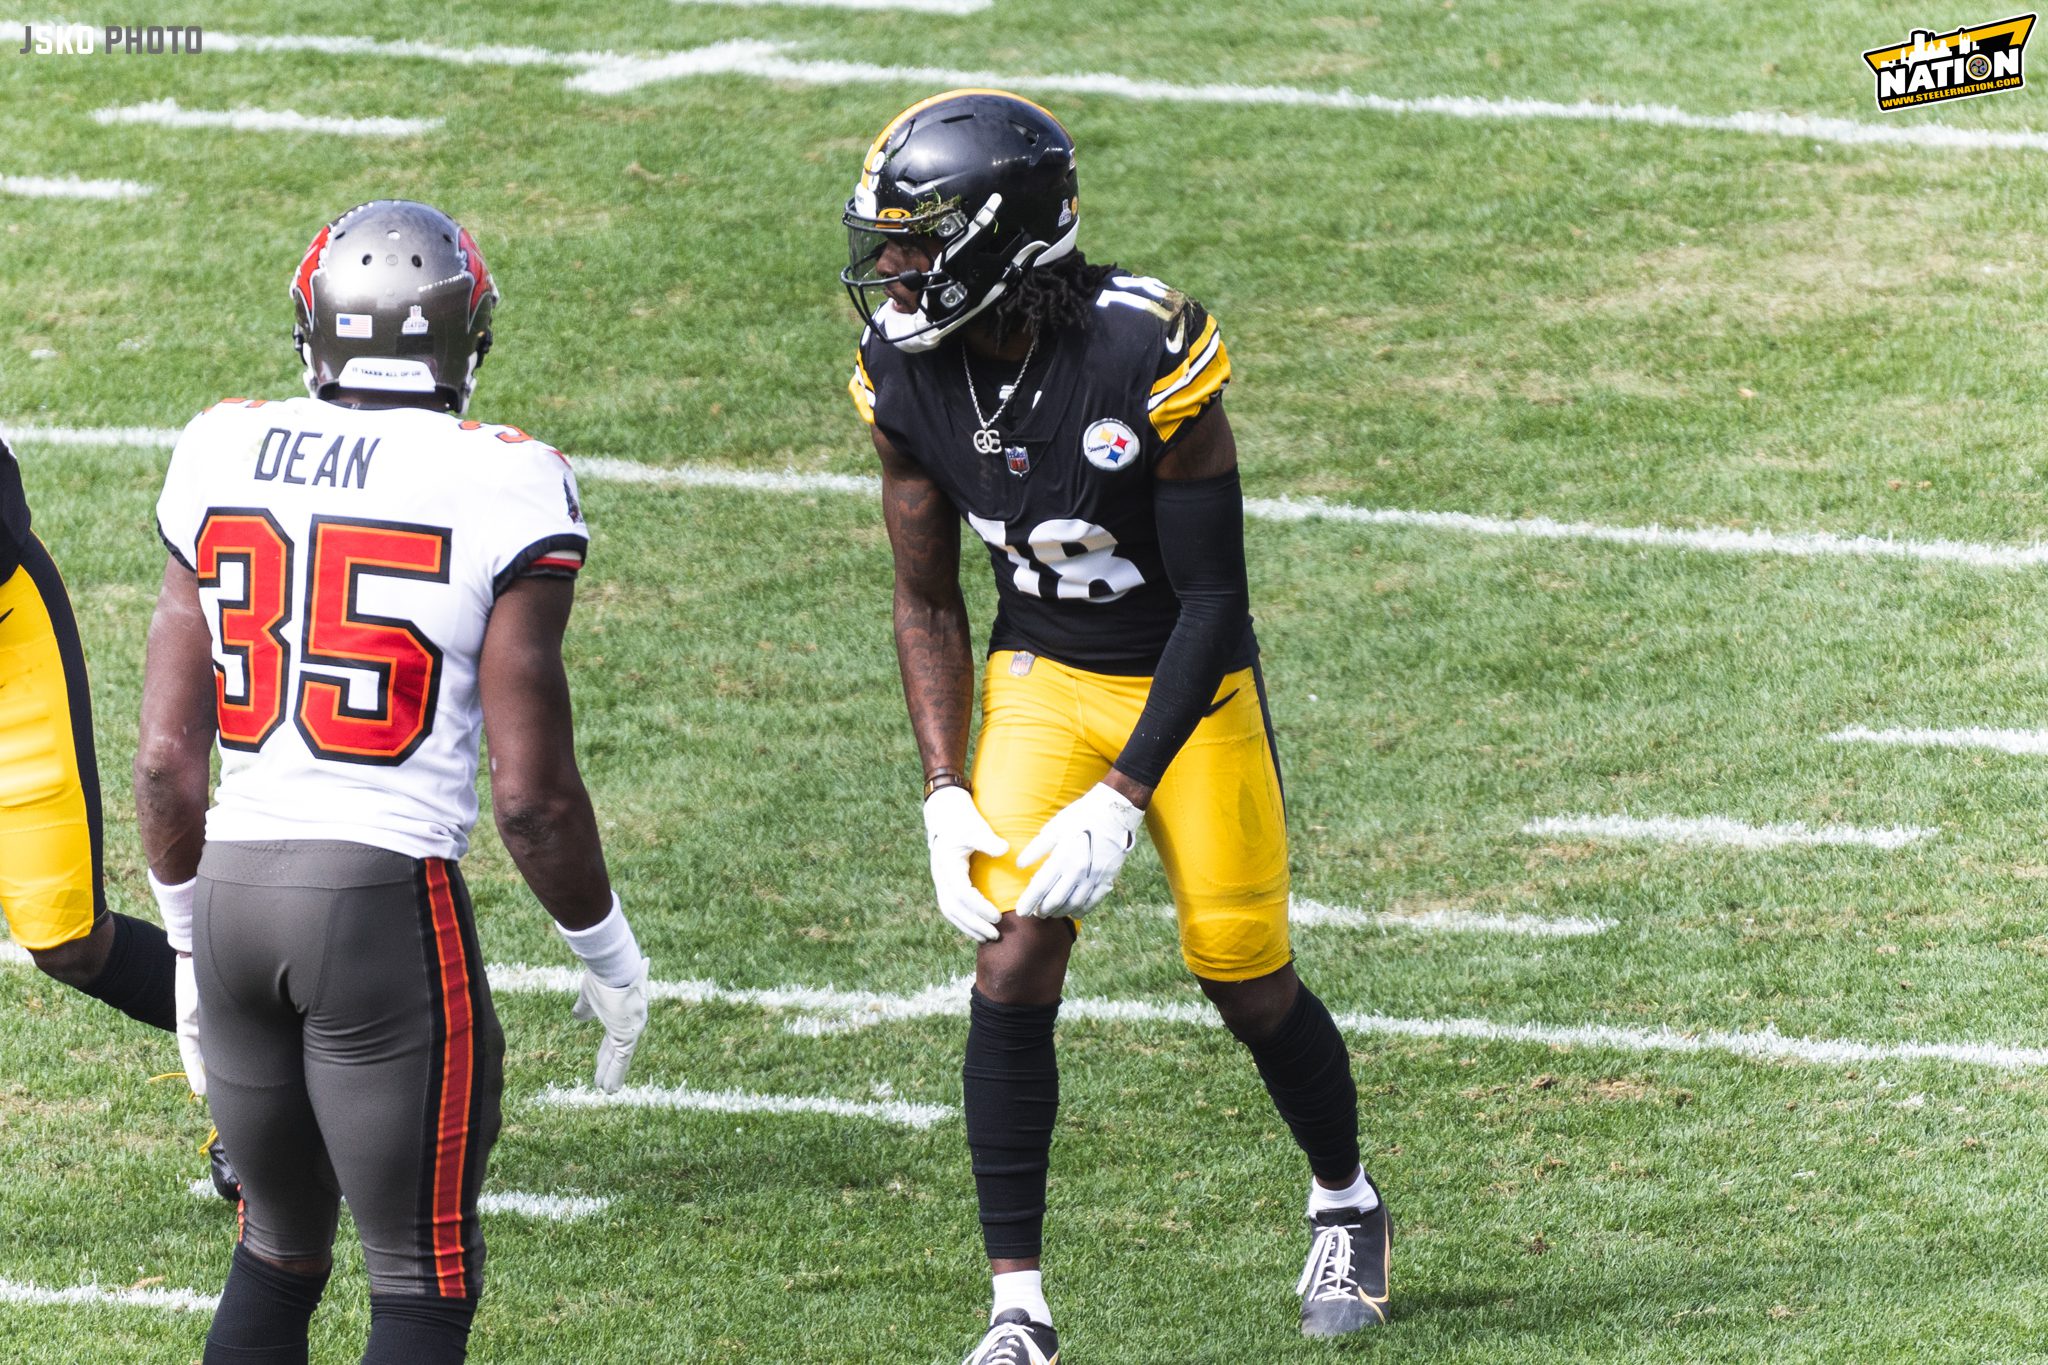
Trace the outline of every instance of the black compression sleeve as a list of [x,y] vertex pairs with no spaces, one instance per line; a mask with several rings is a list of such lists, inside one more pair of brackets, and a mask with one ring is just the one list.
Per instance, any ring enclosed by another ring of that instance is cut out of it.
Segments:
[[1210,705],[1217,686],[1249,627],[1249,600],[1243,539],[1243,498],[1237,470],[1225,474],[1198,480],[1159,480],[1154,487],[1154,506],[1161,561],[1180,603],[1180,614],[1158,663],[1143,712],[1114,766],[1132,780],[1155,787]]

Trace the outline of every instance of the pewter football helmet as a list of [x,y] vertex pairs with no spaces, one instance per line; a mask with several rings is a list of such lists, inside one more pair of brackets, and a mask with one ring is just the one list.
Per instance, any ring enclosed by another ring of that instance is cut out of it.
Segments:
[[313,239],[292,280],[296,321],[294,339],[304,364],[307,391],[318,399],[342,389],[435,394],[457,414],[466,410],[478,367],[491,346],[490,320],[499,296],[489,270],[471,235],[445,214],[423,203],[378,199],[342,213]]

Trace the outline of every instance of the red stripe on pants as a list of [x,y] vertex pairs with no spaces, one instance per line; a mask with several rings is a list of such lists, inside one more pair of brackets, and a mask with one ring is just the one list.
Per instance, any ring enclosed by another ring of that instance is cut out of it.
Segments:
[[445,1028],[441,1065],[442,1081],[433,1165],[431,1238],[438,1289],[442,1297],[467,1297],[468,1290],[463,1251],[463,1196],[474,1066],[473,1024],[470,974],[459,915],[445,859],[427,859],[426,873]]

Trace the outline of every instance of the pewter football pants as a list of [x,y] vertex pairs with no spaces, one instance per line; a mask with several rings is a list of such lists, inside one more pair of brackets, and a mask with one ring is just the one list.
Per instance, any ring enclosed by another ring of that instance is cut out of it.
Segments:
[[207,843],[200,864],[193,941],[211,1109],[243,1185],[242,1243],[262,1257],[286,1261],[327,1255],[336,1230],[339,1197],[346,1196],[362,1242],[371,1293],[472,1297],[480,1291],[485,1250],[476,1212],[487,1156],[499,1131],[503,1048],[475,936],[472,908],[455,864],[340,842]]

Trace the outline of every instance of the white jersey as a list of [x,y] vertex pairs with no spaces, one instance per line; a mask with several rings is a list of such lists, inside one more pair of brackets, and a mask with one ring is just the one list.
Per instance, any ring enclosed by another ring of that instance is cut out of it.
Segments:
[[193,419],[175,447],[157,508],[159,533],[176,559],[196,572],[213,643],[222,771],[206,837],[226,841],[345,839],[419,857],[460,858],[477,814],[475,780],[481,723],[477,671],[486,625],[497,596],[521,575],[573,575],[582,565],[588,538],[572,473],[559,452],[521,432],[419,408],[359,410],[303,397],[286,401],[226,400]]

